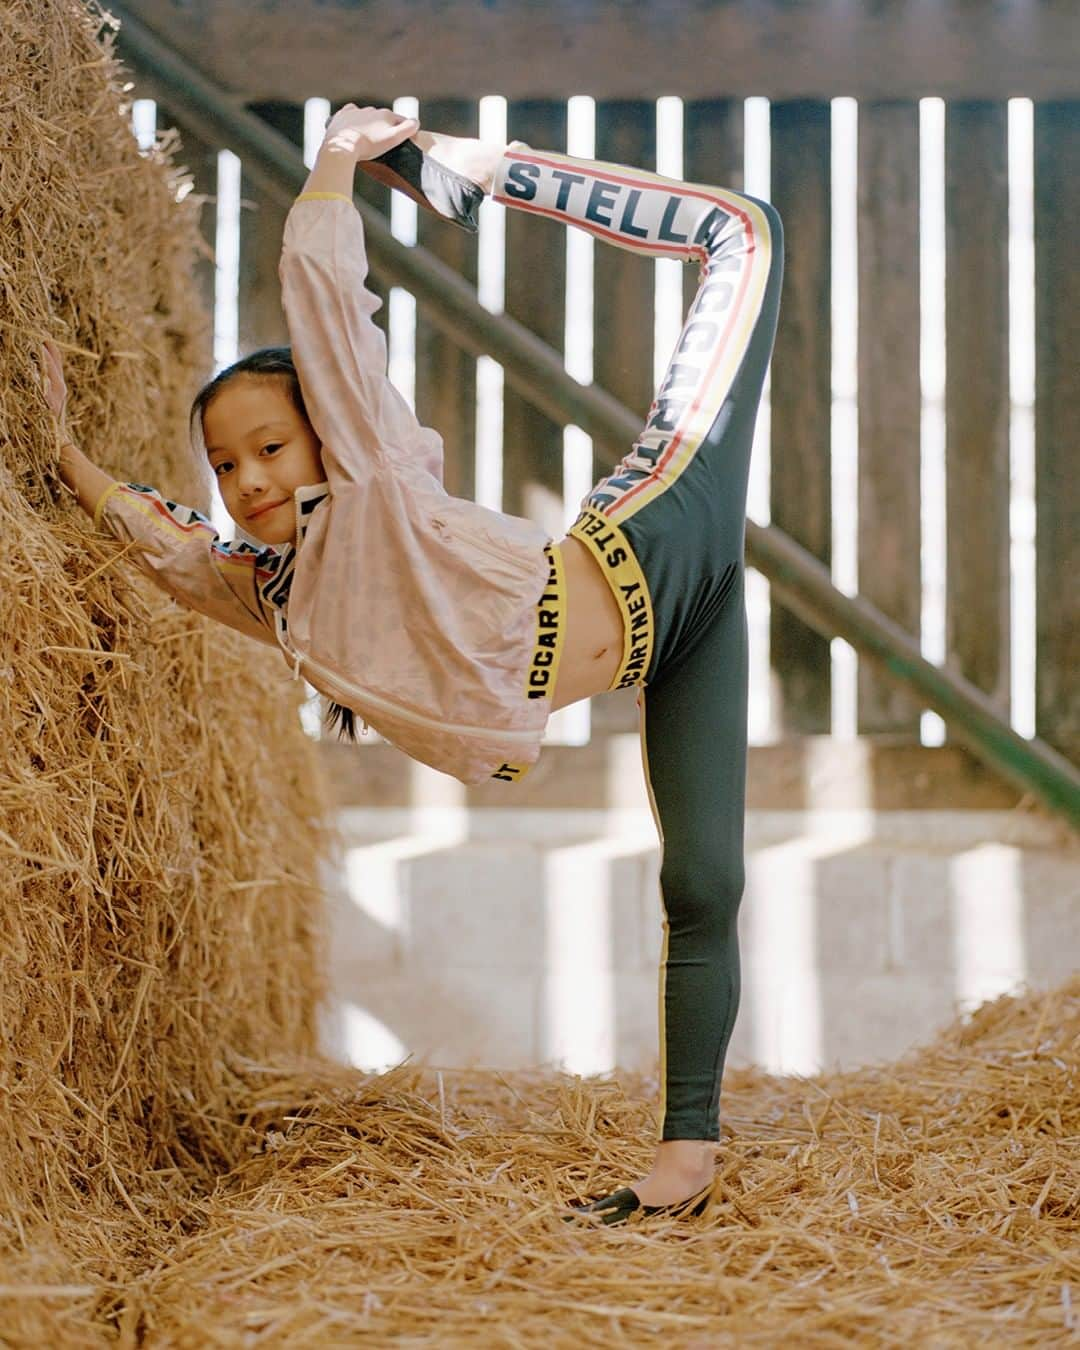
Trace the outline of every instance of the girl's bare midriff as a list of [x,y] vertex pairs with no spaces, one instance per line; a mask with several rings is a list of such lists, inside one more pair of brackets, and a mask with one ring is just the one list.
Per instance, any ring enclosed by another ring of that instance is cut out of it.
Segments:
[[566,631],[553,703],[555,709],[608,690],[619,666],[623,650],[623,619],[611,590],[596,563],[583,544],[568,535],[559,542],[564,564],[567,601]]

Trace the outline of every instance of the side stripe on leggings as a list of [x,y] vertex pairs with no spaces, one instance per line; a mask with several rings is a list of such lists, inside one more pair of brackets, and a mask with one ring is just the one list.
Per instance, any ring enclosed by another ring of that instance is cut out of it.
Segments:
[[762,305],[771,264],[771,232],[762,211],[751,203],[737,209],[729,207],[742,224],[738,233],[729,236],[711,256],[643,429],[629,455],[591,492],[589,502],[614,520],[625,520],[656,498],[682,475],[722,411],[749,346]]
[[687,183],[621,165],[576,159],[556,153],[515,150],[501,164],[492,198],[518,209],[562,220],[628,250],[652,256],[674,256],[703,263],[702,280],[642,432],[628,456],[590,492],[587,504],[616,521],[633,515],[679,478],[722,411],[749,344],[762,305],[771,264],[772,236],[766,212],[754,200],[719,187]]
[[[657,1139],[663,1141],[667,1099],[666,979],[670,928],[661,879],[659,886],[662,909],[662,944],[658,972],[658,1005],[659,1065],[658,1069],[659,1105],[657,1124]],[[660,846],[660,871],[662,877],[664,844],[663,826],[655,800],[649,768],[645,708],[646,690],[640,688],[637,699],[639,716],[639,737],[646,790]]]

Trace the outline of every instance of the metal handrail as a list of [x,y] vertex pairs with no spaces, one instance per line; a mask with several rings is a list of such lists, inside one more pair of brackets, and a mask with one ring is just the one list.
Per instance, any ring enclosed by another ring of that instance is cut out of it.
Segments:
[[[747,521],[747,560],[767,577],[778,599],[825,637],[841,636],[862,653],[880,662],[888,674],[912,689],[947,722],[958,740],[1010,783],[1080,828],[1080,770],[1045,742],[1019,736],[983,692],[960,674],[926,661],[914,639],[866,599],[837,590],[825,565],[776,527]],[[479,304],[474,290],[446,265],[421,247],[407,247],[394,238],[382,214],[358,197],[372,267],[387,281],[410,290],[433,322],[466,351],[493,356],[522,395],[559,424],[577,424],[618,459],[640,434],[640,421],[631,411],[596,385],[582,385],[566,372],[561,356],[510,316],[493,314]],[[110,11],[120,20],[119,51],[170,112],[208,144],[228,142],[268,196],[288,207],[308,175],[296,145],[238,104],[123,7],[110,3]]]

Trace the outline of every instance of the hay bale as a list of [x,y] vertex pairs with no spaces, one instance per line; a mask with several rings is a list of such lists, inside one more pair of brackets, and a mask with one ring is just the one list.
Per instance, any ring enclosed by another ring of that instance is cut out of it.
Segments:
[[999,999],[894,1063],[803,1080],[744,1070],[726,1075],[718,1177],[710,1208],[700,1219],[605,1229],[562,1221],[567,1197],[603,1192],[650,1163],[656,1083],[636,1077],[585,1082],[542,1071],[503,1073],[404,1067],[372,1078],[310,1062],[246,1067],[248,1154],[199,1204],[196,1230],[155,1244],[146,1271],[125,1289],[125,1313],[153,1345],[235,1350],[248,1345],[510,1346],[554,1350],[653,1343],[685,1347],[906,1345],[1043,1347],[1076,1343],[1080,1325],[1080,976],[1053,993]]
[[[190,276],[199,241],[194,200],[178,201],[189,182],[171,163],[172,143],[141,157],[130,129],[129,100],[100,15],[65,0],[0,0],[0,532],[0,733],[6,748],[0,788],[0,1271],[73,1289],[109,1280],[118,1214],[139,1212],[148,1175],[165,1194],[183,1169],[185,1194],[236,1159],[236,1127],[230,1122],[234,1056],[311,1051],[321,984],[319,866],[329,842],[316,762],[298,719],[300,689],[277,654],[183,610],[147,582],[56,486],[50,468],[57,451],[34,360],[40,339],[50,335],[65,352],[73,430],[90,456],[118,477],[156,484],[178,499],[206,507],[205,482],[187,448],[186,406],[206,371],[206,326]],[[41,1305],[55,1310],[55,1336],[28,1328],[25,1344],[72,1344],[72,1308],[90,1305],[70,1291]],[[42,1312],[23,1299],[0,1307],[0,1339]],[[75,1226],[101,1232],[95,1252],[70,1245]]]

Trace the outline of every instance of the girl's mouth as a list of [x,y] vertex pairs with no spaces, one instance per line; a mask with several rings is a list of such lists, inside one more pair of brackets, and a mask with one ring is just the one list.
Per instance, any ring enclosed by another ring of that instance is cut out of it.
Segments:
[[261,516],[267,512],[285,504],[285,499],[281,501],[273,503],[268,503],[250,513],[246,517],[249,521]]

